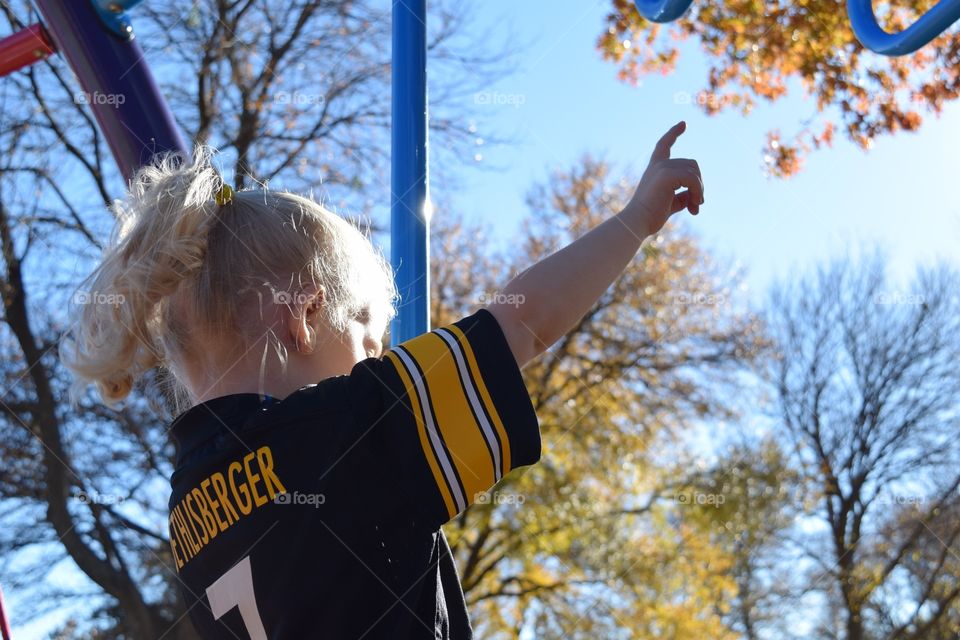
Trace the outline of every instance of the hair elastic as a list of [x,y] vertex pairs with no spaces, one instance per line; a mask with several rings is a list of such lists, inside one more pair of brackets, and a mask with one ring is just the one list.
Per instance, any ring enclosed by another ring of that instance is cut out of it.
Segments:
[[216,193],[214,197],[216,204],[222,206],[231,202],[232,202],[234,194],[234,189],[226,183],[224,183],[220,190]]

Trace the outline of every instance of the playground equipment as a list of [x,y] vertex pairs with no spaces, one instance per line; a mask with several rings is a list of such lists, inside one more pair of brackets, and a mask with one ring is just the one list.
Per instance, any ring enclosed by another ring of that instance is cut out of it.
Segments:
[[44,59],[55,52],[55,48],[46,31],[41,24],[34,24],[0,41],[0,77]]
[[[101,15],[101,4],[90,0],[35,0],[44,22],[43,26],[34,25],[0,41],[0,75],[8,74],[23,66],[44,59],[54,48],[64,56],[77,78],[82,90],[75,98],[88,104],[124,177],[129,179],[138,168],[158,152],[187,149],[168,107],[157,86],[131,29],[125,37],[119,35],[105,23]],[[135,2],[110,2],[112,16],[122,21],[122,9]]]
[[[75,73],[82,90],[81,98],[87,102],[100,127],[123,176],[128,179],[157,152],[189,151],[144,59],[127,11],[141,0],[35,0],[44,24],[34,24],[0,41],[0,77],[41,60],[59,50]],[[402,342],[429,330],[429,204],[426,0],[393,1],[391,257],[402,300],[391,330],[394,341]],[[960,0],[942,0],[913,25],[897,35],[885,32],[878,24],[870,0],[846,0],[853,30],[864,46],[882,55],[901,56],[922,47],[960,18]],[[635,0],[639,11],[646,19],[661,23],[678,19],[690,6],[693,0]],[[10,631],[0,602],[0,630],[6,640]],[[110,96],[123,96],[123,100],[110,100]]]
[[[878,23],[870,0],[847,0],[848,13],[852,28],[856,36],[863,46],[879,54],[890,56],[902,56],[913,52],[927,44],[947,29],[960,18],[960,0],[942,0],[904,31],[892,34],[882,29]],[[692,0],[635,0],[639,12],[646,19],[654,22],[663,23],[672,21],[682,16],[692,3]]]
[[692,3],[692,0],[634,0],[639,12],[646,19],[653,22],[662,23],[670,22],[678,18],[683,15]]
[[393,48],[392,85],[391,259],[398,291],[401,297],[397,315],[391,327],[391,335],[395,341],[402,342],[430,330],[429,311],[429,212],[428,121],[428,105],[426,79],[426,0],[405,0],[393,2],[392,40]]
[[909,54],[921,48],[947,29],[960,18],[960,0],[941,0],[914,23],[902,32],[891,34],[883,30],[878,23],[870,0],[847,0],[848,12],[855,35],[865,47],[883,55],[898,56]]
[[0,637],[4,640],[11,640],[11,632],[8,620],[5,612],[2,589],[0,589]]

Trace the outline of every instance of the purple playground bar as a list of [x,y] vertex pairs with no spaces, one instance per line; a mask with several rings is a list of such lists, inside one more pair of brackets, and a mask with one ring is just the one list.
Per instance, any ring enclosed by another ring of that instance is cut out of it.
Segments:
[[90,0],[36,0],[46,28],[58,49],[68,62],[77,77],[83,92],[77,99],[87,101],[125,178],[129,179],[136,170],[158,152],[188,149],[135,39],[127,39],[110,31],[104,24]]

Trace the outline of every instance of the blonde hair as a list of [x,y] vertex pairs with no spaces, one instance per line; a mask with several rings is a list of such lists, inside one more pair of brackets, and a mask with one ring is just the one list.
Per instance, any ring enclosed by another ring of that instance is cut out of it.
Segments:
[[[356,224],[332,213],[310,199],[289,193],[262,189],[234,192],[232,201],[221,206],[213,200],[224,183],[210,162],[215,150],[198,145],[191,158],[181,153],[162,154],[135,174],[125,199],[114,203],[117,224],[99,267],[82,283],[74,297],[76,321],[60,343],[60,358],[75,377],[69,393],[74,403],[93,382],[105,404],[114,405],[127,397],[141,376],[157,366],[171,374],[175,411],[183,411],[189,395],[177,372],[184,356],[203,348],[202,336],[235,335],[246,347],[262,339],[267,329],[249,309],[268,300],[278,305],[289,304],[307,282],[324,288],[323,317],[336,332],[344,332],[350,320],[364,311],[386,327],[395,314],[396,289],[390,265]],[[277,343],[276,352],[285,364],[286,350]]]

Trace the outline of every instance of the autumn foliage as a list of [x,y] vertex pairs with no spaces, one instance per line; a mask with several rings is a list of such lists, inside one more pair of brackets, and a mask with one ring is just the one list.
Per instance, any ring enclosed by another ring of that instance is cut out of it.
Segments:
[[[759,102],[776,102],[793,90],[813,99],[810,116],[795,124],[795,132],[788,137],[775,130],[766,135],[764,158],[771,174],[786,178],[801,169],[805,154],[829,144],[840,133],[866,151],[879,135],[918,130],[925,115],[940,113],[946,103],[960,96],[960,32],[953,28],[913,54],[891,59],[866,50],[853,35],[844,2],[727,0],[723,2],[697,2],[679,21],[661,26],[642,19],[632,0],[613,0],[605,31],[597,41],[604,58],[618,65],[621,80],[634,83],[645,73],[674,71],[679,57],[681,42],[692,37],[702,46],[709,69],[705,84],[696,101],[708,115],[735,108],[746,116]],[[928,0],[902,0],[893,7],[876,7],[881,26],[892,32],[908,27],[935,2]]]

